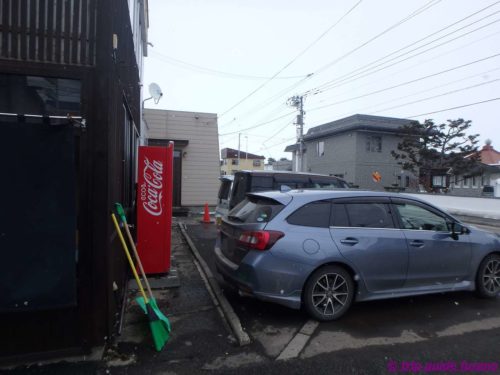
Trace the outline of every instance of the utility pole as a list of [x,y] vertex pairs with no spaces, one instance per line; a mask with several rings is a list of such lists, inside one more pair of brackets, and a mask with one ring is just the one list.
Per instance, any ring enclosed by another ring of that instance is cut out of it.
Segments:
[[240,170],[240,147],[241,137],[241,133],[238,133],[238,156],[237,154],[238,158],[238,170]]
[[303,109],[303,96],[294,96],[288,99],[287,104],[296,108],[299,112],[297,116],[296,124],[297,138],[298,149],[297,156],[296,171],[301,172],[303,171],[303,128],[304,124],[303,119],[305,113]]

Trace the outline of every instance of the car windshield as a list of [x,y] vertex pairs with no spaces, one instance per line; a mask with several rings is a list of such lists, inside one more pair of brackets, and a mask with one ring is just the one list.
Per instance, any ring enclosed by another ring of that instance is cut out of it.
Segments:
[[278,214],[284,207],[284,205],[272,199],[256,197],[247,197],[229,212],[228,218],[231,220],[246,223],[263,223],[268,222]]

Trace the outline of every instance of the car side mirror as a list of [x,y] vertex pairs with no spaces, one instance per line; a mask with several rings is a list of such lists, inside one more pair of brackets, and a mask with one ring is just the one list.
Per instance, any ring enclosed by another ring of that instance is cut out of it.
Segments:
[[456,240],[458,239],[459,235],[467,234],[469,232],[467,228],[461,224],[457,222],[451,222],[451,237]]

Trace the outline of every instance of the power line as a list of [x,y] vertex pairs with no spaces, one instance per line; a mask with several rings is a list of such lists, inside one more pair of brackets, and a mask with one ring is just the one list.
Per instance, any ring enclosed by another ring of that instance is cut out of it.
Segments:
[[[394,25],[393,25],[365,43],[351,51],[347,54],[333,62],[326,65],[330,66],[339,61],[348,55],[363,47],[388,32],[425,11],[438,4],[442,0],[431,0],[423,6],[414,11]],[[268,83],[266,82],[244,98],[239,102],[229,109],[224,112],[220,117],[228,112],[241,103],[256,92],[266,84]],[[335,25],[351,12],[354,8],[358,6],[360,2],[358,2],[355,6],[348,11]],[[303,82],[311,77],[314,74],[312,73],[297,83],[297,86]],[[326,66],[313,73],[317,74],[321,72]],[[324,34],[313,43],[316,43]],[[303,52],[304,52],[311,47],[307,47]],[[331,30],[332,26],[327,32]]]
[[286,114],[273,119],[259,124],[253,125],[253,126],[242,129],[237,130],[237,131],[225,133],[226,134],[219,134],[219,136],[224,136],[233,134],[240,133],[243,131],[255,129],[262,126],[278,120],[285,117],[295,113],[295,111],[294,111]]
[[394,29],[413,18],[422,13],[441,2],[441,0],[430,0],[429,2],[415,11],[411,13],[406,17],[383,31],[362,44],[343,55],[331,62],[318,69],[315,73],[316,75],[341,61],[352,54]]
[[373,112],[369,114],[374,114],[386,111],[393,109],[402,107],[433,99],[444,96],[456,93],[474,88],[489,84],[500,81],[500,77],[499,79],[496,79],[469,86],[462,88],[454,90],[449,91],[444,93],[421,99],[414,101],[405,103],[391,107],[380,110]]
[[[333,84],[339,83],[357,76],[374,68],[373,65],[395,54],[411,47],[427,39],[468,19],[482,12],[499,3],[500,3],[500,0],[488,6],[479,10],[445,27],[403,47],[367,64],[337,78],[329,81],[319,86],[315,89],[308,90],[305,94],[314,93],[328,88]],[[452,34],[494,15],[498,13],[497,11],[450,33],[423,45],[412,50],[404,53],[399,56],[375,66],[378,67],[396,59],[432,43]],[[363,70],[362,73],[358,71]],[[353,82],[352,80],[347,83]],[[378,71],[372,73],[379,72]]]
[[[401,55],[395,57],[376,66],[369,68],[364,71],[351,76],[344,79],[325,86],[321,91],[317,92],[318,93],[335,88],[339,87],[343,85],[351,83],[357,80],[376,73],[389,68],[393,66],[430,51],[447,44],[492,25],[496,23],[500,22],[500,18],[487,24],[451,39],[410,56],[386,66],[371,72],[368,71],[379,67],[407,54],[423,47],[442,38],[439,38],[429,43],[407,52]],[[500,11],[498,11],[493,14],[500,13]],[[455,31],[445,36],[449,35],[457,31]],[[357,75],[367,73],[360,76]],[[468,27],[468,25],[464,27]],[[462,29],[456,30],[458,31]]]
[[[394,25],[390,27],[384,31],[374,38],[373,38],[366,42],[354,50],[357,50],[368,44],[372,41],[400,25],[425,11],[429,9],[440,2],[442,0],[431,0],[423,6],[414,11]],[[299,85],[306,80],[310,78],[313,74],[312,73],[294,85],[295,86]],[[356,7],[359,5],[359,1],[353,8],[340,19],[337,23],[339,22]],[[228,112],[228,111],[233,109],[233,107],[228,110],[224,112],[221,116]],[[250,95],[252,95],[257,91],[253,91]],[[331,65],[338,61],[335,61],[329,65]],[[348,54],[355,52],[353,51],[349,52]],[[316,74],[320,72],[320,71],[313,73]],[[240,104],[238,102],[235,106]],[[246,101],[246,98],[242,99]],[[319,40],[318,38],[315,42]]]
[[286,129],[292,122],[288,122],[290,123],[287,123],[275,133],[262,142],[262,144],[264,144],[271,139],[272,139],[277,135]]
[[[213,69],[193,64],[165,55],[154,50],[152,50],[152,57],[173,65],[180,67],[184,69],[192,70],[207,74],[210,74],[218,76],[222,76],[228,78],[240,79],[259,80],[270,79],[270,77],[264,76],[257,76],[226,72]],[[294,76],[276,77],[276,79],[294,79],[303,78],[308,75],[297,75],[299,76]],[[157,55],[156,57],[153,55]]]
[[[496,31],[498,32],[493,33],[469,43],[459,46],[453,49],[449,50],[444,53],[434,56],[430,59],[419,61],[419,63],[408,67],[381,78],[378,79],[377,82],[383,81],[387,78],[392,78],[396,75],[407,71],[412,69],[417,66],[420,66],[424,64],[435,60],[438,58],[459,50],[462,51],[466,47],[479,42],[496,35],[500,34],[500,31]],[[368,84],[364,84],[348,91],[348,93],[360,90]],[[457,81],[453,81],[452,83],[460,82],[465,79],[477,76],[476,74],[471,76],[466,77]],[[347,93],[335,94],[332,98],[337,97],[342,97]],[[495,69],[488,71],[484,72],[485,74],[499,69]],[[412,96],[418,94],[419,92],[413,94],[405,96],[404,97]],[[373,108],[374,106],[368,107]],[[327,100],[322,100],[323,102]],[[379,104],[384,104],[383,102]]]
[[[455,80],[435,86],[431,88],[427,88],[404,96],[398,97],[399,100],[411,97],[419,94],[426,93],[433,90],[442,88],[453,84],[462,82],[471,78],[474,78],[482,76],[492,72],[500,70],[500,67],[486,71],[476,74],[465,77],[458,80]],[[371,106],[356,110],[359,113],[363,113],[368,110],[379,107],[386,104],[394,102],[394,100],[389,100]],[[353,112],[350,111],[338,116],[341,118],[347,116]],[[369,114],[379,113],[380,111],[375,112],[370,112]]]
[[344,100],[313,108],[308,110],[311,111],[322,109],[324,108],[362,98],[376,94],[396,88],[404,86],[413,83],[439,75],[446,73],[472,65],[481,62],[500,56],[500,53],[499,53],[464,64],[460,65],[435,73],[395,85],[381,89],[362,95],[361,95]]
[[[311,48],[330,31],[336,26],[348,15],[363,1],[359,0],[354,6],[337,21],[324,32],[296,56],[276,73],[262,84],[255,89],[235,104],[221,114],[219,117],[223,116],[229,112],[249,98],[254,94],[261,89],[279,75],[283,71],[296,61],[300,57]],[[312,76],[312,72],[306,76],[308,78]]]
[[266,147],[267,149],[278,146],[282,144],[287,143],[293,140],[295,140],[295,137],[291,137],[293,138],[286,139],[285,141],[271,145]]
[[[303,82],[309,78],[306,77],[291,85],[268,98],[264,100],[260,103],[250,109],[237,118],[235,118],[230,122],[222,125],[219,127],[225,127],[238,119],[239,120],[249,114],[255,113],[255,112],[264,108],[271,104],[278,98],[283,96],[287,93],[292,90]],[[281,103],[270,112],[273,112],[280,107],[285,103]]]
[[405,116],[405,118],[409,119],[427,115],[439,113],[448,111],[467,107],[490,102],[500,100],[500,96],[496,98],[488,99],[483,101],[472,103],[467,104],[459,106],[448,108],[431,112],[410,116]]

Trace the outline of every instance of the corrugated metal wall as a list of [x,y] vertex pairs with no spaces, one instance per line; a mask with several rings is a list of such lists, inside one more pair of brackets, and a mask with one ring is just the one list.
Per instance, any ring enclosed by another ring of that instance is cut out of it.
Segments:
[[96,0],[0,0],[0,57],[6,59],[89,66],[95,64],[96,24]]

